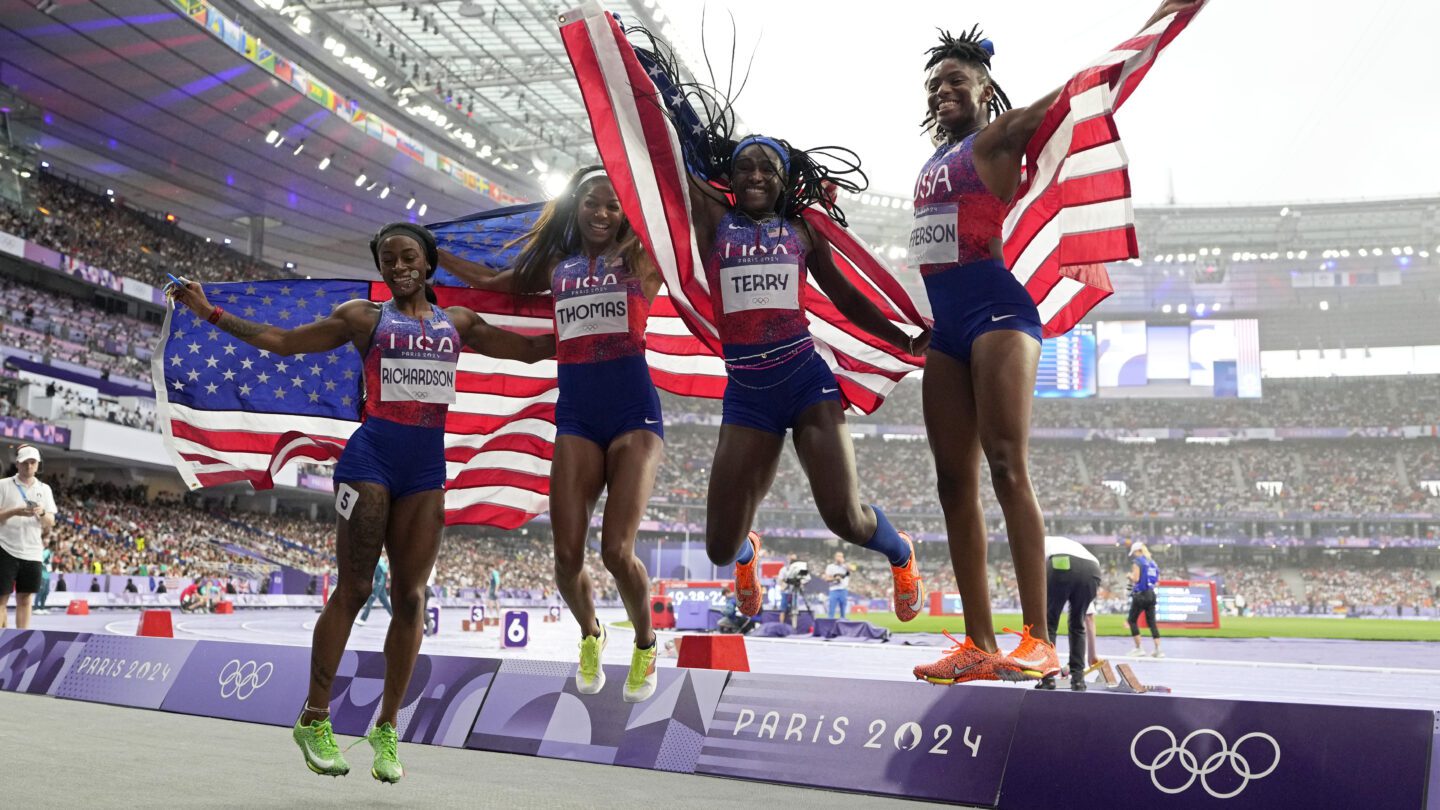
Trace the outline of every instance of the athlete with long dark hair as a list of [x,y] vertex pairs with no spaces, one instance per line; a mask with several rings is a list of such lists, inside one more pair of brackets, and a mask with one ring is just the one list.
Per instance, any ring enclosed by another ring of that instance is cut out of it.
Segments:
[[[1055,675],[1060,670],[1054,648],[1044,637],[1031,635],[1031,627],[1046,628],[1046,585],[1043,518],[1028,475],[1028,436],[1042,325],[1035,302],[1003,261],[1001,234],[1006,209],[1020,184],[1024,151],[1060,92],[1058,88],[1027,107],[1014,108],[989,71],[995,48],[976,28],[956,38],[942,31],[940,43],[928,51],[926,66],[927,114],[922,125],[929,129],[938,147],[915,182],[912,257],[923,276],[935,321],[923,379],[924,419],[937,470],[939,494],[963,610],[966,638],[938,662],[914,668],[915,677],[942,684],[981,679],[1026,680]],[[1023,622],[1019,645],[1009,655],[1000,652],[992,623],[986,559],[987,533],[979,489],[982,451],[1004,516],[1020,594]],[[1141,30],[1173,12],[1192,6],[1196,0],[1167,0]]]
[[282,355],[325,353],[349,343],[363,356],[365,389],[364,421],[349,439],[335,469],[339,580],[314,627],[309,696],[292,732],[312,772],[333,776],[345,775],[350,769],[335,741],[329,716],[332,686],[353,622],[371,593],[373,573],[383,547],[391,562],[393,615],[385,642],[386,675],[377,726],[366,736],[374,751],[373,778],[394,783],[404,775],[397,753],[397,718],[421,644],[426,581],[437,559],[444,518],[443,499],[445,481],[444,426],[448,406],[455,398],[455,369],[462,345],[489,356],[535,362],[555,355],[553,336],[528,337],[494,328],[469,308],[437,306],[428,281],[438,263],[435,240],[428,230],[408,223],[393,223],[382,227],[369,244],[377,268],[393,297],[382,304],[360,299],[339,304],[329,316],[291,330],[248,321],[209,303],[199,283],[166,287],[170,297],[219,329],[255,347]]
[[579,169],[556,198],[546,205],[533,227],[516,242],[523,245],[513,268],[501,272],[445,253],[440,259],[444,267],[476,287],[515,293],[551,293],[555,301],[559,395],[556,407],[556,443],[551,468],[550,512],[555,549],[557,587],[581,626],[580,665],[574,680],[581,694],[598,693],[606,682],[601,657],[608,638],[596,617],[592,583],[583,562],[591,514],[603,490],[607,495],[601,530],[601,557],[616,583],[636,635],[623,697],[629,703],[646,700],[656,687],[656,645],[650,617],[648,574],[634,551],[635,540],[663,453],[663,427],[659,400],[645,357],[645,333],[649,307],[661,285],[660,277],[625,218],[611,182],[599,165]]

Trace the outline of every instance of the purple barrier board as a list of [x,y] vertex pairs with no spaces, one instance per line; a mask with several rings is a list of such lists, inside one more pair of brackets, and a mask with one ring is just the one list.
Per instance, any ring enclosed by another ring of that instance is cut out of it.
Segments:
[[[400,707],[397,730],[402,741],[463,748],[501,664],[498,659],[421,655],[417,659],[410,684]],[[335,733],[359,736],[368,733],[379,713],[385,669],[383,654],[371,651],[346,651],[334,681],[334,697],[331,704]],[[291,724],[298,711],[297,702],[292,708]]]
[[64,674],[79,654],[90,635],[68,632],[9,629],[0,632],[0,690],[36,694],[53,694]]
[[645,702],[634,704],[623,702],[622,695],[627,666],[605,665],[606,684],[596,695],[580,695],[574,686],[575,663],[505,659],[467,743],[468,748],[692,774],[729,672],[661,667],[656,692]]
[[[879,794],[991,806],[997,801],[1022,700],[1028,690],[979,686],[945,689],[927,685],[860,680],[734,673],[726,687],[697,764],[698,773]],[[1049,807],[1046,801],[1031,806]]]
[[310,651],[303,647],[246,643],[199,641],[195,650],[178,674],[160,706],[165,711],[287,727],[292,726],[299,714],[308,689]]
[[90,636],[55,691],[57,697],[158,710],[198,642],[186,640],[96,634]]
[[1090,808],[1099,803],[1114,807],[1233,808],[1327,807],[1424,808],[1435,712],[1429,711],[1095,693],[1031,692],[1025,697],[1016,731],[1017,745],[1012,750],[1000,799],[1000,808]]

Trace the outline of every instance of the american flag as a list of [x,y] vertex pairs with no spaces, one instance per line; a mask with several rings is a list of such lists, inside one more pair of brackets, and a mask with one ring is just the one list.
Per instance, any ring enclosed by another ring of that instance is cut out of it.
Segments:
[[[686,157],[702,126],[684,96],[655,64],[642,61],[615,19],[593,1],[561,16],[561,35],[581,89],[600,155],[632,226],[659,265],[669,296],[652,310],[650,344],[670,364],[658,366],[659,374],[686,375],[694,347],[675,326],[682,325],[712,356],[721,354],[707,280],[692,232]],[[847,405],[856,412],[872,413],[899,380],[924,364],[847,322],[811,276],[806,308],[817,350],[834,371]],[[836,264],[850,281],[892,321],[912,332],[925,321],[906,293],[868,246],[819,211],[806,210],[805,220],[832,242]],[[651,352],[652,370],[658,368]]]
[[[168,313],[152,364],[152,377],[167,447],[183,479],[192,489],[237,481],[268,489],[283,466],[294,459],[334,460],[359,424],[363,375],[361,358],[351,344],[324,354],[281,356],[253,348],[182,309]],[[446,522],[515,528],[546,509],[554,437],[555,361],[527,364],[488,357],[467,351],[461,354],[457,376],[458,395],[446,423],[447,489],[445,499]],[[390,298],[385,284],[359,281],[287,280],[206,284],[209,300],[244,319],[291,328],[326,316],[338,303],[357,298],[380,301]],[[548,298],[520,298],[472,290],[438,287],[440,306],[467,305],[498,327],[531,334],[550,332],[553,316]]]
[[1189,23],[1203,3],[1164,17],[1083,69],[1065,85],[1027,146],[1021,185],[1003,223],[1004,260],[1037,303],[1046,338],[1064,334],[1114,291],[1103,263],[1139,257],[1125,152],[1112,117],[1147,73],[1156,57]]

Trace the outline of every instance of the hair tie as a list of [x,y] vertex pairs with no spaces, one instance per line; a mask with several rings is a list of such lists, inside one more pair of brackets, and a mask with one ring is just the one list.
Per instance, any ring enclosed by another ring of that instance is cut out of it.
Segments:
[[603,168],[593,170],[584,174],[577,181],[572,195],[577,195],[582,186],[591,180],[598,178],[608,177],[607,173]]

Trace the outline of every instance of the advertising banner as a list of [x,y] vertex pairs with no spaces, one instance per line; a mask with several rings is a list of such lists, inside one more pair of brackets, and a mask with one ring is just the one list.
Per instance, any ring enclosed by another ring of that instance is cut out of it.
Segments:
[[0,690],[36,694],[53,694],[63,675],[82,649],[89,635],[66,632],[30,630],[0,630]]
[[1427,711],[1169,697],[1033,691],[1026,696],[1015,734],[1023,743],[1012,750],[1000,802],[1002,808],[1090,808],[1100,804],[1113,807],[1232,808],[1326,807],[1423,808],[1435,712]]
[[629,704],[621,698],[628,667],[615,665],[605,666],[606,686],[595,695],[580,695],[574,684],[576,663],[506,659],[465,747],[476,749],[686,773],[693,772],[728,674],[720,671],[661,668],[656,693],[643,703]]
[[246,643],[201,641],[175,679],[160,708],[166,711],[288,727],[294,724],[308,691],[310,651],[304,647]]
[[[992,805],[997,801],[1021,702],[1029,690],[977,685],[945,690],[928,685],[863,680],[734,673],[724,692],[696,767],[698,773],[968,804]],[[1031,807],[1051,806],[1042,800]]]
[[68,669],[55,693],[58,697],[150,709],[159,708],[196,645],[196,641],[173,639],[107,635],[91,635],[73,663]]
[[[398,713],[400,741],[458,747],[463,747],[500,665],[500,660],[449,656],[420,655],[417,659],[410,684]],[[364,735],[372,728],[380,710],[385,668],[383,654],[371,651],[346,651],[335,679],[331,707],[334,729],[337,734]]]

